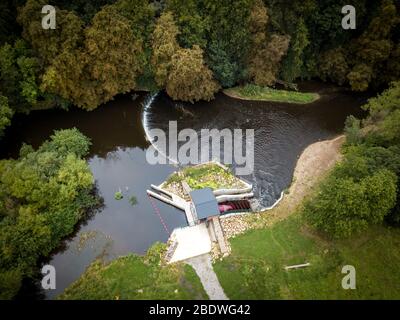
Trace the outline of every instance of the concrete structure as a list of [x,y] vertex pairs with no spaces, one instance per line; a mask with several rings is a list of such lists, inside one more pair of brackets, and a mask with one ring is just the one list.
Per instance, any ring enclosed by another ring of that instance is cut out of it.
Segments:
[[204,188],[202,189],[194,190],[190,192],[190,196],[192,200],[194,211],[198,219],[201,220],[220,215],[219,206],[218,208],[218,203],[212,189],[208,188]]
[[[150,196],[169,204],[185,212],[186,217],[189,227],[175,229],[170,236],[166,259],[170,263],[180,261],[210,253],[212,249],[212,243],[216,243],[223,255],[228,254],[230,250],[225,238],[220,222],[221,209],[220,206],[224,206],[226,201],[238,201],[246,199],[246,201],[254,196],[252,192],[252,185],[242,180],[243,187],[239,189],[222,189],[214,190],[207,188],[196,190],[192,190],[184,179],[181,184],[184,194],[176,194],[169,191],[164,188],[165,182],[157,186],[151,184],[151,190],[146,190]],[[212,162],[225,170],[229,170],[224,166],[216,162]]]
[[170,242],[172,243],[172,247],[174,247],[174,251],[171,255],[169,262],[171,263],[188,259],[189,258],[199,256],[210,252],[212,247],[211,242],[208,231],[205,223],[191,226],[184,228],[179,228],[174,230],[170,238]]

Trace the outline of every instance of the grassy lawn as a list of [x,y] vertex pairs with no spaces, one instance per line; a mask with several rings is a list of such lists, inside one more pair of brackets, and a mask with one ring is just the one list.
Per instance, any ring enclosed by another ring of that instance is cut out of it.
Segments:
[[111,300],[118,299],[159,299],[163,300],[180,299],[209,299],[203,288],[195,272],[190,266],[181,264],[167,265],[160,265],[159,252],[160,245],[155,245],[145,257],[134,255],[130,255],[119,258],[104,266],[101,262],[94,262],[80,278],[68,288],[65,291],[59,298],[68,300],[105,299]]
[[[232,255],[214,264],[214,269],[217,274],[226,294],[231,299],[400,299],[400,230],[383,227],[374,227],[360,236],[345,240],[333,242],[313,233],[302,224],[301,217],[297,214],[266,229],[252,230],[231,240]],[[357,290],[344,290],[341,286],[341,281],[344,276],[341,272],[343,265],[353,265],[356,269]],[[284,266],[304,263],[309,261],[312,265],[307,268],[288,271],[284,270]]]
[[224,90],[227,95],[241,99],[279,102],[301,104],[311,103],[319,99],[319,95],[316,93],[305,93],[294,91],[279,90],[266,87],[261,87],[256,85],[250,84],[241,87],[237,87]]

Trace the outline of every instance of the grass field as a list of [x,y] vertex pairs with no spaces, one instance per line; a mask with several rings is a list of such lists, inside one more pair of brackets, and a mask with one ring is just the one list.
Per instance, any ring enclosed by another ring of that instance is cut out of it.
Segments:
[[299,104],[305,104],[313,102],[319,99],[319,95],[316,93],[304,93],[295,91],[279,90],[266,87],[261,87],[256,85],[250,84],[240,87],[236,87],[223,90],[227,95],[233,97],[246,100],[253,100],[266,101],[279,102]]
[[[232,254],[228,257],[214,265],[214,269],[217,274],[226,294],[231,299],[400,299],[400,230],[383,227],[373,227],[361,236],[337,242],[333,242],[313,233],[304,226],[299,215],[295,215],[269,228],[250,231],[231,240]],[[356,290],[344,290],[341,285],[342,279],[345,275],[340,272],[345,265],[353,265],[356,270]],[[310,262],[311,266],[306,268],[286,271],[283,266],[306,263]]]
[[156,245],[151,248],[152,252],[143,257],[135,255],[130,255],[119,258],[104,266],[101,262],[94,262],[79,279],[67,289],[58,299],[73,300],[92,300],[97,299],[101,300],[152,299],[168,300],[177,299],[209,299],[203,288],[195,272],[190,266],[181,264],[161,266],[157,248],[161,245]]

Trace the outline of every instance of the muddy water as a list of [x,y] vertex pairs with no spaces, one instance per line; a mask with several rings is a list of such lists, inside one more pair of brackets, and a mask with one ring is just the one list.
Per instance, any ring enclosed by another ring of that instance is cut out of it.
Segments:
[[[54,265],[57,271],[57,290],[44,292],[45,298],[54,298],[82,274],[87,266],[97,257],[109,259],[132,252],[143,254],[155,241],[166,241],[168,237],[146,194],[146,190],[152,183],[157,184],[177,168],[171,165],[150,165],[146,160],[146,151],[149,147],[142,123],[142,105],[147,97],[140,95],[134,102],[130,95],[125,95],[91,112],[76,110],[65,111],[57,110],[32,112],[29,116],[17,116],[5,139],[0,143],[1,157],[16,157],[21,144],[25,142],[37,147],[56,129],[76,127],[91,139],[93,143],[88,161],[95,178],[99,194],[104,198],[104,205],[92,218],[81,224],[77,230],[46,263]],[[342,92],[337,92],[331,88],[309,83],[303,89],[320,91],[322,99],[310,105],[291,105],[275,103],[240,101],[218,94],[214,102],[190,104],[175,103],[162,93],[155,98],[146,115],[147,129],[156,128],[167,129],[169,120],[177,120],[179,128],[192,128],[198,131],[205,128],[255,129],[255,172],[245,178],[254,184],[256,193],[264,207],[273,204],[282,192],[290,183],[296,160],[306,146],[318,140],[330,138],[342,132],[345,119],[349,114],[362,115],[359,106],[365,102],[365,98]],[[157,205],[169,230],[186,225],[185,216],[180,212],[157,201]],[[32,286],[26,285],[21,298],[33,297]],[[124,199],[118,201],[114,199],[115,191],[123,191]],[[131,196],[136,196],[137,204],[133,206],[128,202]]]

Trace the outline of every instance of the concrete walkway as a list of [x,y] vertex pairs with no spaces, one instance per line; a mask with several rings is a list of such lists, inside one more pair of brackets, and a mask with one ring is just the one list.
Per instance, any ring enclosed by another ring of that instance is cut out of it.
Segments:
[[213,269],[210,254],[205,254],[200,256],[195,257],[185,260],[185,262],[192,266],[198,275],[203,286],[211,301],[212,300],[228,300],[228,298],[225,294]]
[[211,242],[207,228],[204,222],[198,225],[175,229],[169,239],[177,244],[176,248],[169,262],[171,263],[206,254],[210,252],[212,247]]

